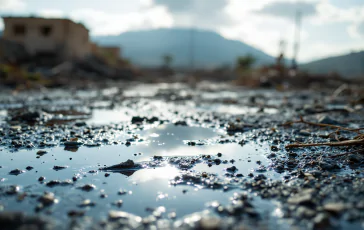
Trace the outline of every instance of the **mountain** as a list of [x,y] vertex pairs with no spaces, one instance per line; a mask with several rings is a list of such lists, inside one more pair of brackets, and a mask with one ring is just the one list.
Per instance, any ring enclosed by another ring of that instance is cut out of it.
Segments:
[[349,54],[339,56],[331,57],[315,61],[300,65],[300,68],[307,71],[311,73],[319,74],[323,74],[331,72],[337,72],[342,76],[348,78],[355,78],[364,76],[364,51],[359,52],[353,52]]
[[114,36],[100,36],[94,37],[91,39],[100,45],[114,45],[122,47],[122,56],[130,59],[133,63],[144,66],[162,66],[162,56],[168,54],[172,55],[173,59],[173,66],[182,67],[189,66],[191,61],[191,49],[193,49],[193,54],[194,66],[199,67],[219,67],[223,65],[228,65],[232,66],[235,62],[237,57],[250,54],[257,59],[257,65],[274,63],[274,58],[257,49],[242,42],[234,40],[229,40],[212,31],[184,29],[180,28],[174,28],[172,29],[159,29],[127,32]]

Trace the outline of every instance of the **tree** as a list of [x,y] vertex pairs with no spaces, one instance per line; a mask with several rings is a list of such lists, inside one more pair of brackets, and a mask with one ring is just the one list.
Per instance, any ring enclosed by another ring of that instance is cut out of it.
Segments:
[[167,54],[162,57],[163,61],[163,65],[165,68],[170,69],[171,65],[173,61],[173,59],[172,55],[168,54]]
[[250,70],[255,62],[256,62],[256,59],[252,56],[249,54],[245,56],[240,56],[237,58],[236,65],[239,70]]

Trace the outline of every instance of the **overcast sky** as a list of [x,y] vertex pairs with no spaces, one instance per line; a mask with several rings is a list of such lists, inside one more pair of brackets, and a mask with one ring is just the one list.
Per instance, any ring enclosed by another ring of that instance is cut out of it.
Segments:
[[[277,56],[279,41],[283,39],[287,42],[286,55],[291,55],[294,30],[294,16],[297,9],[301,11],[303,15],[301,38],[301,49],[298,60],[304,62],[332,55],[364,50],[364,0],[61,0],[0,0],[0,15],[27,15],[31,14],[49,17],[67,17],[85,24],[91,31],[92,35],[113,35],[130,30],[173,27],[192,27],[213,30],[230,39],[240,40],[256,47],[271,55]],[[4,23],[0,20],[0,30]]]

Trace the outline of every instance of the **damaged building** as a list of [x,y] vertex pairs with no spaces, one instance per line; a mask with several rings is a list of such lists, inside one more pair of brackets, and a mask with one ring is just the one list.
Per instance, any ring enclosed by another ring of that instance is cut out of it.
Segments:
[[32,56],[56,56],[63,60],[76,59],[80,59],[85,57],[91,53],[88,29],[82,24],[74,22],[68,19],[50,19],[34,17],[3,17],[4,24],[3,39],[15,42],[22,44],[28,53]]

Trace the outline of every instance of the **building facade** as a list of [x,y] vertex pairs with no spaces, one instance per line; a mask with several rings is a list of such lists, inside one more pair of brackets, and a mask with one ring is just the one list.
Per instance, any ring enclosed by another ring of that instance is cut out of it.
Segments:
[[3,38],[8,40],[17,42],[23,45],[29,54],[34,55],[43,54],[52,55],[56,55],[64,59],[74,59],[83,58],[91,53],[91,48],[89,38],[89,31],[84,25],[74,22],[68,19],[51,19],[32,17],[3,17],[5,28],[3,32]]

